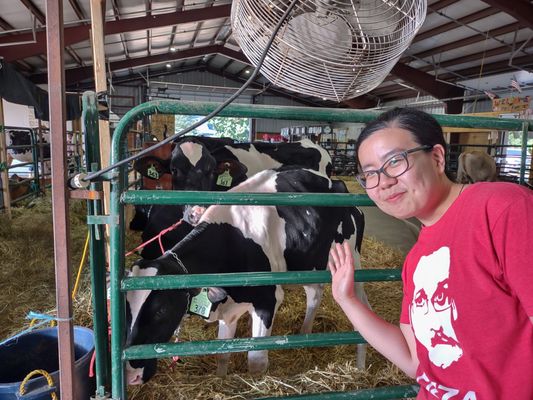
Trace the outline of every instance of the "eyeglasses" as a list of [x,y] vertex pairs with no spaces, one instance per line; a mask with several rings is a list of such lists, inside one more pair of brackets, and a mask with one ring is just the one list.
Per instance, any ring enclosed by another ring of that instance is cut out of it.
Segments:
[[424,145],[395,154],[387,160],[384,163],[378,170],[374,170],[362,171],[355,176],[357,180],[364,189],[371,189],[377,187],[380,181],[380,174],[382,173],[390,178],[395,178],[400,176],[406,172],[410,167],[408,159],[408,155],[421,150],[426,151],[432,149],[434,146]]

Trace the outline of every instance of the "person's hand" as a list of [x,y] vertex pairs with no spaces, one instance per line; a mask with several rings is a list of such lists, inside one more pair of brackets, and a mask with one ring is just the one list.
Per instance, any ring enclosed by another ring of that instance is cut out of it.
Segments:
[[335,300],[340,303],[350,299],[356,299],[354,287],[354,258],[348,241],[344,241],[342,244],[336,243],[331,247],[328,265],[332,278],[332,293]]

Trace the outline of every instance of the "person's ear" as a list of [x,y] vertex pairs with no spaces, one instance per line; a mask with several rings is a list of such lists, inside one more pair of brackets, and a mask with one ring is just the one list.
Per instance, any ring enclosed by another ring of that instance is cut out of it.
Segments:
[[445,157],[445,150],[443,146],[439,144],[436,144],[431,151],[432,157],[440,171],[443,172],[445,171],[446,160]]

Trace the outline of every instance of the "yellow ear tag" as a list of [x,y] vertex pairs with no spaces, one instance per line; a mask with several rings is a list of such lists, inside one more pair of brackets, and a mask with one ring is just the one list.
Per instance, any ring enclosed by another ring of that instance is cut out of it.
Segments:
[[155,179],[159,179],[160,176],[157,170],[154,165],[155,164],[151,164],[151,165],[147,170],[147,176],[150,178]]
[[223,173],[218,176],[216,184],[219,186],[230,187],[232,182],[232,178],[229,172],[229,170],[225,170]]
[[198,295],[194,296],[191,300],[189,308],[189,311],[193,313],[201,316],[205,318],[209,317],[210,312],[212,304],[208,298],[208,288],[203,288]]

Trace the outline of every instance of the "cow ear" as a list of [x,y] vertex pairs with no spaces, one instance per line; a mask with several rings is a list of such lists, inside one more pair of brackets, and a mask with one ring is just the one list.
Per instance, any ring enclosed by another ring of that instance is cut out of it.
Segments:
[[231,178],[231,184],[225,186],[235,186],[235,184],[246,180],[246,173],[248,172],[248,168],[242,163],[237,160],[226,160],[218,162],[215,172],[218,177],[222,175],[229,175]]
[[227,297],[227,292],[221,287],[209,287],[208,290],[208,298],[211,303],[214,303],[219,302],[223,300]]
[[138,172],[143,176],[149,178],[157,180],[165,173],[170,173],[169,162],[168,160],[164,160],[154,156],[147,156],[139,159],[134,162],[134,169]]

